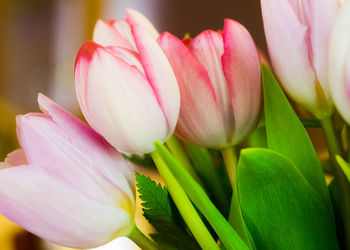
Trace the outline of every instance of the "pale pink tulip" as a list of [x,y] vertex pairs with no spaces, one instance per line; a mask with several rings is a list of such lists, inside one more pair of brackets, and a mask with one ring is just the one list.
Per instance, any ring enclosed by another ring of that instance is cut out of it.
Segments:
[[334,103],[339,112],[346,121],[350,124],[350,1],[345,1],[337,18],[334,26],[331,38],[330,46],[329,77],[330,87]]
[[223,32],[217,32],[209,30],[203,32],[195,38],[182,41],[168,33],[164,33],[159,37],[158,42],[166,55],[173,68],[178,81],[181,97],[181,106],[179,120],[175,133],[185,141],[199,145],[218,148],[241,142],[255,127],[259,118],[261,101],[260,63],[257,49],[248,31],[241,24],[226,18]]
[[135,195],[134,182],[130,167],[118,152],[90,127],[64,110],[45,96],[39,95],[38,102],[43,113],[32,113],[17,117],[17,132],[21,148],[9,154],[5,162],[0,164],[0,212],[9,219],[25,229],[42,238],[64,246],[76,248],[88,248],[100,246],[119,236],[127,235],[134,225],[135,201]]
[[148,153],[154,151],[154,141],[166,141],[172,134],[177,123],[180,103],[179,91],[175,75],[166,57],[155,40],[151,37],[138,26],[132,26],[132,33],[139,53],[120,47],[103,47],[91,41],[86,42],[81,48],[76,59],[75,75],[77,96],[83,113],[90,125],[120,151],[131,153]]
[[339,0],[261,0],[261,5],[266,38],[273,68],[285,90],[293,100],[315,115],[316,117],[320,119],[330,116],[333,111],[333,105],[329,88],[327,67],[328,61],[329,38],[331,34],[331,30],[336,16],[339,3]]
[[99,19],[96,24],[94,29],[93,36],[93,41],[103,46],[119,46],[130,49],[137,50],[137,49],[131,30],[131,26],[136,25],[140,27],[150,36],[155,40],[159,35],[158,31],[154,27],[152,23],[144,16],[140,13],[134,10],[130,9],[126,9],[126,20],[109,20],[105,22]]

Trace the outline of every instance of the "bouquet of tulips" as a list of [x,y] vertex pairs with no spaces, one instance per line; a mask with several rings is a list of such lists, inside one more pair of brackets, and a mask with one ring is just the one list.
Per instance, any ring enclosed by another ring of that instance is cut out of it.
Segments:
[[[38,101],[41,112],[17,116],[17,134],[21,148],[12,152],[0,166],[0,213],[37,236],[60,245],[76,248],[91,248],[100,246],[118,237],[127,236],[143,249],[318,249],[350,249],[350,75],[350,1],[324,0],[260,0],[271,66],[257,48],[248,31],[239,23],[230,19],[224,20],[223,31],[205,30],[193,39],[187,36],[182,40],[167,32],[159,34],[147,18],[134,10],[126,9],[126,20],[97,21],[92,40],[84,43],[77,54],[75,69],[76,94],[86,123],[78,119],[44,95],[39,94]],[[326,157],[319,158],[305,127],[318,127],[323,129],[329,153]],[[136,195],[140,196],[143,215],[154,228],[154,233],[146,236],[135,224]],[[133,170],[135,165],[157,169],[165,185],[158,184],[149,177]]]

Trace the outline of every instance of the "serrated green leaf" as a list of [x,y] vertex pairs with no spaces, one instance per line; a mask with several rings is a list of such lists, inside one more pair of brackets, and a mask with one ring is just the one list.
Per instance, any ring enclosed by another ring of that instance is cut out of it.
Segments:
[[151,178],[144,175],[141,175],[135,171],[136,180],[139,194],[142,201],[144,216],[149,222],[159,233],[151,234],[151,236],[155,242],[164,249],[200,249],[198,244],[195,241],[187,232],[182,230],[181,226],[181,222],[174,211],[176,208],[172,206],[172,202],[168,193],[166,187],[162,187],[160,183],[155,183]]
[[301,173],[292,162],[282,155],[271,150],[259,148],[242,150],[237,169],[237,185],[243,218],[254,240],[257,249],[274,249],[279,250],[292,249],[325,250],[334,249],[339,249],[334,229],[328,211],[319,195],[314,189],[306,180]]
[[140,195],[140,199],[143,200],[142,205],[144,208],[146,214],[153,215],[164,216],[168,218],[172,218],[172,213],[170,203],[168,197],[168,193],[167,189],[162,187],[160,183],[156,184],[151,178],[144,175],[140,175],[140,174],[136,172],[136,179],[137,183],[138,191]]
[[330,199],[327,187],[321,166],[311,141],[303,125],[292,108],[283,92],[274,76],[268,68],[263,65],[262,68],[262,73],[264,96],[265,114],[266,132],[267,134],[268,148],[278,152],[285,156],[295,164],[305,178],[320,196],[328,208],[330,213],[332,212]]

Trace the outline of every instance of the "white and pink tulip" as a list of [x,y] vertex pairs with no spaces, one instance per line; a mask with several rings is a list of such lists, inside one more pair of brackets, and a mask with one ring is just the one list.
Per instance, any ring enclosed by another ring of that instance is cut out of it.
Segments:
[[177,123],[180,105],[180,98],[178,85],[173,70],[165,55],[154,38],[149,35],[139,26],[133,24],[131,31],[138,52],[122,47],[110,46],[104,47],[91,41],[86,42],[81,48],[77,56],[75,70],[76,93],[83,113],[89,124],[109,142],[120,151],[131,153],[149,153],[154,151],[154,141],[164,142],[172,135]]
[[18,116],[17,121],[17,131],[21,148],[9,154],[5,162],[0,163],[0,213],[30,232],[42,238],[60,245],[75,248],[90,248],[102,245],[119,236],[127,235],[134,226],[135,200],[135,192],[134,181],[130,166],[117,151],[90,127],[63,109],[43,95],[39,95],[38,102],[43,113],[34,113]]
[[178,125],[175,133],[182,139],[187,142],[203,146],[219,148],[237,144],[247,137],[256,126],[258,121],[262,102],[261,93],[260,66],[258,51],[250,34],[242,25],[226,18],[223,31],[216,32],[211,30],[205,31],[193,39],[180,40],[174,36],[166,32],[158,38],[158,42],[166,55],[173,68],[179,85],[181,97],[181,106]]
[[293,100],[312,113],[317,118],[322,119],[330,116],[333,112],[333,105],[328,78],[328,58],[329,43],[333,25],[338,11],[339,4],[339,0],[261,0],[261,6],[265,32],[269,53],[273,68],[283,87],[287,93]]

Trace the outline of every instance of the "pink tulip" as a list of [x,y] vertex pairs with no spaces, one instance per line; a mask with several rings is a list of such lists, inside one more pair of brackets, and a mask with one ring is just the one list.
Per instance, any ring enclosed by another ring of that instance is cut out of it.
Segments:
[[134,224],[135,202],[135,194],[134,183],[130,167],[118,152],[113,148],[100,136],[86,124],[76,118],[43,95],[39,95],[38,99],[42,113],[32,113],[18,117],[17,122],[18,139],[22,148],[9,154],[5,162],[0,164],[0,212],[9,219],[25,229],[40,237],[60,245],[76,248],[91,248],[104,244],[119,236],[128,234]]
[[274,70],[284,88],[293,100],[315,115],[316,117],[320,119],[330,116],[333,111],[333,106],[330,93],[327,72],[329,42],[332,26],[336,16],[339,3],[337,0],[261,0],[261,5],[265,31],[270,56]]
[[192,40],[187,38],[183,41],[168,33],[164,33],[159,37],[158,42],[171,63],[178,81],[181,97],[181,106],[179,120],[175,133],[185,141],[199,145],[218,148],[241,142],[255,127],[259,118],[261,102],[260,63],[257,49],[248,31],[241,24],[226,18],[223,32],[205,31]]
[[148,153],[154,151],[154,141],[166,141],[172,134],[177,123],[180,103],[179,90],[174,73],[166,57],[154,39],[147,34],[138,26],[132,26],[132,34],[139,53],[122,47],[103,47],[91,41],[86,42],[81,48],[76,59],[75,75],[77,96],[83,113],[90,125],[120,151],[131,153]]
[[339,112],[346,121],[350,124],[350,1],[346,1],[343,5],[339,14],[336,20],[331,37],[330,45],[329,78],[331,92],[335,105]]
[[137,50],[136,46],[131,30],[131,25],[137,25],[143,29],[150,36],[155,40],[159,35],[158,31],[154,27],[150,21],[144,16],[140,13],[134,10],[130,9],[126,9],[127,16],[125,20],[110,20],[106,22],[98,20],[94,29],[93,36],[93,41],[103,46],[119,46],[130,49]]

